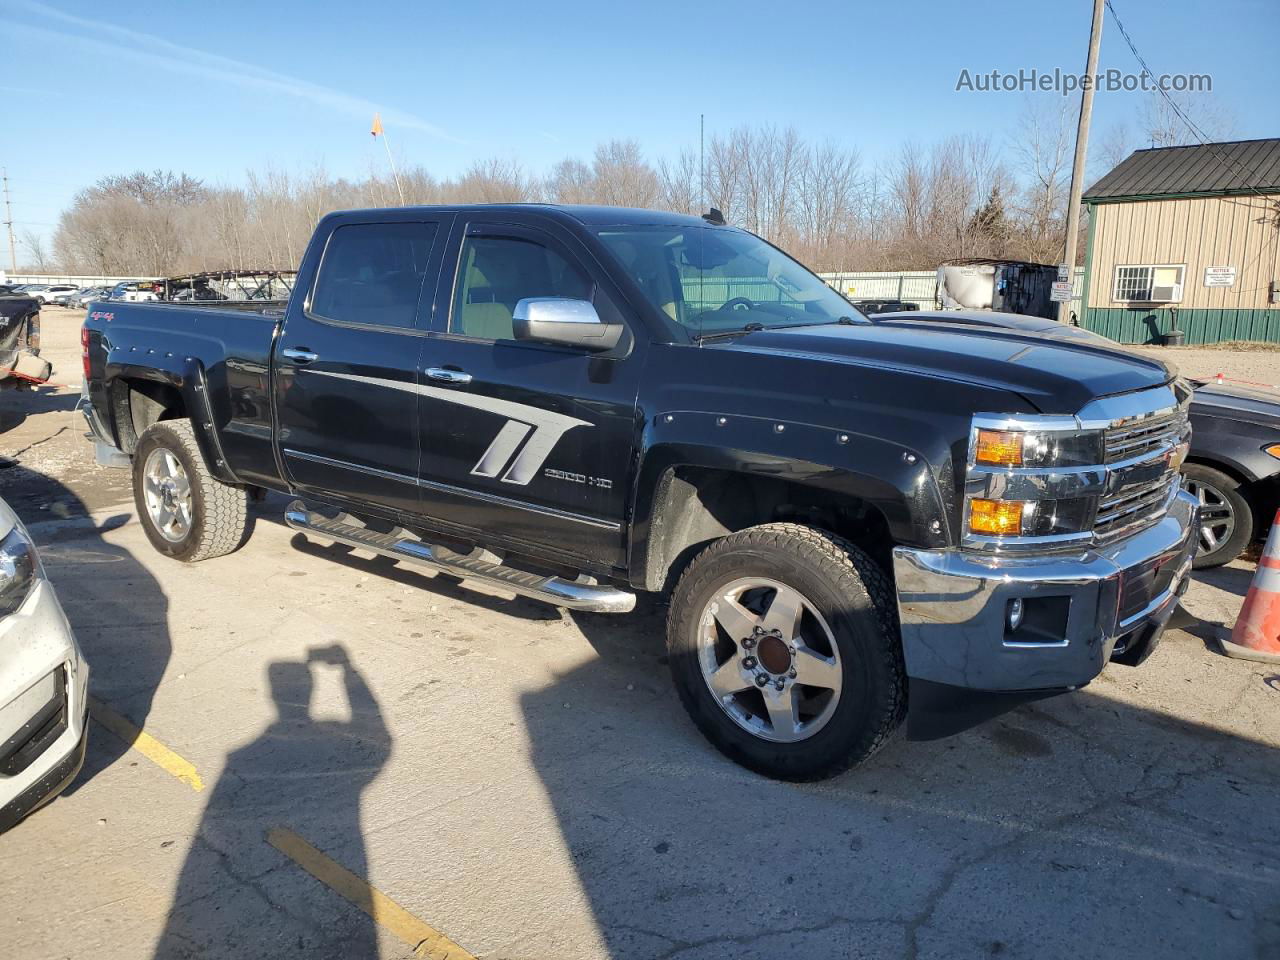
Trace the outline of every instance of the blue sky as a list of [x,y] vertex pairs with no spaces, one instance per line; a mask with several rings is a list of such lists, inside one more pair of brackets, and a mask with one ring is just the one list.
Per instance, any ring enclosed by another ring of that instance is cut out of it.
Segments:
[[[247,168],[303,170],[321,163],[330,174],[356,177],[385,166],[385,155],[368,133],[372,112],[379,109],[399,161],[424,165],[441,177],[457,174],[476,158],[515,157],[538,173],[568,154],[587,158],[599,140],[634,136],[652,159],[697,145],[698,115],[705,112],[709,134],[745,123],[793,124],[803,136],[858,146],[868,166],[892,156],[905,139],[929,143],[950,134],[989,133],[1004,147],[1025,95],[955,91],[959,71],[1082,70],[1091,9],[1087,0],[994,0],[981,4],[833,0],[609,3],[605,2],[329,2],[96,2],[0,0],[4,64],[0,93],[5,119],[0,158],[11,179],[17,228],[51,237],[58,214],[78,189],[107,174],[158,168],[181,170],[215,184],[240,184]],[[1238,137],[1280,136],[1280,60],[1273,51],[1280,21],[1278,0],[1219,0],[1210,6],[1191,0],[1113,0],[1140,49],[1156,71],[1211,73],[1215,100],[1232,112]],[[1142,94],[1108,91],[1096,100],[1094,135],[1141,109]],[[1111,21],[1104,30],[1101,67],[1138,70]]]

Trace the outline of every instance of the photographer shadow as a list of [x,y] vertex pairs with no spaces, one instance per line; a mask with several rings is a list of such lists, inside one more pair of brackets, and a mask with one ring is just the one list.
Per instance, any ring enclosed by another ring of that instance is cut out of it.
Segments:
[[[341,645],[311,650],[305,660],[271,662],[266,673],[277,716],[255,740],[231,753],[209,799],[180,876],[165,926],[154,955],[158,960],[194,956],[258,958],[296,955],[364,958],[379,955],[375,921],[359,910],[338,906],[333,893],[306,874],[307,864],[295,851],[309,847],[327,851],[358,878],[368,875],[360,814],[361,796],[389,759],[391,739],[374,694]],[[314,670],[340,669],[350,719],[317,719],[313,714]]]

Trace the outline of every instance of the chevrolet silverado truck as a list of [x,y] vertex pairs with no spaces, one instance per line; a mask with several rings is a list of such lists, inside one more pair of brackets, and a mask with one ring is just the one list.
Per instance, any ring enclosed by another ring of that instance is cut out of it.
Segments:
[[102,463],[131,466],[138,517],[155,549],[182,562],[228,555],[245,541],[247,502],[266,489],[294,496],[284,522],[309,534],[580,611],[626,614],[642,592],[669,597],[667,640],[675,686],[694,724],[728,757],[768,776],[799,780],[827,777],[866,760],[890,739],[906,717],[910,680],[974,691],[1061,692],[1087,685],[1111,660],[1137,665],[1150,653],[1188,580],[1197,508],[1177,480],[1188,445],[1188,387],[1161,363],[1092,344],[941,322],[873,322],[786,253],[722,219],[613,208],[515,205],[401,208],[333,213],[318,223],[287,304],[91,304],[83,330],[86,416]]

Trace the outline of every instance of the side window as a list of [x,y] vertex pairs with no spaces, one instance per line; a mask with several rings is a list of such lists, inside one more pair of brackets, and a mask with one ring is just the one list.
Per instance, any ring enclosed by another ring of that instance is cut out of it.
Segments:
[[593,292],[592,282],[557,252],[535,241],[515,237],[467,236],[460,251],[458,274],[449,328],[452,332],[483,339],[509,340],[514,338],[512,316],[518,300],[530,297],[557,297],[591,300]]
[[341,225],[334,231],[327,242],[313,291],[310,311],[318,317],[342,322],[408,328],[413,327],[420,289],[438,225],[430,223],[387,223]]

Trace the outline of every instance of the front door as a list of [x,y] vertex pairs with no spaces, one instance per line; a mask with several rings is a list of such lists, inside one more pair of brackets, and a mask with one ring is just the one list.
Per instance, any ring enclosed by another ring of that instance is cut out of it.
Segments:
[[279,451],[287,478],[301,492],[411,513],[420,507],[417,486],[419,446],[416,393],[419,349],[430,318],[435,281],[449,222],[412,216],[406,210],[404,218],[363,222],[340,218],[329,235],[306,297],[294,296],[275,350]]
[[419,414],[423,440],[421,480],[424,512],[454,525],[499,533],[508,540],[531,544],[607,567],[622,565],[626,501],[637,434],[636,399],[646,340],[634,336],[632,323],[617,349],[605,355],[514,339],[512,313],[520,298],[548,296],[590,300],[605,321],[627,321],[618,308],[620,297],[608,279],[570,234],[474,218],[456,223],[437,298],[444,308],[423,346]]

